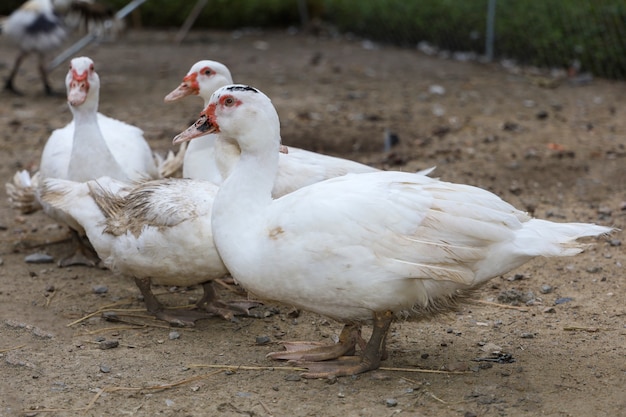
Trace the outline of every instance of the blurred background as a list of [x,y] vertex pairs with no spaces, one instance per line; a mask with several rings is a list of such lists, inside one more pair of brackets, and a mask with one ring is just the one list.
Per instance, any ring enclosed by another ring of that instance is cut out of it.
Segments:
[[[471,59],[481,57],[513,60],[520,64],[559,69],[614,79],[626,78],[626,0],[554,0],[532,1],[500,0],[303,0],[208,0],[194,23],[192,28],[219,29],[304,27],[311,31],[336,31],[340,33],[351,33],[374,41],[420,49],[424,52],[435,54],[457,54],[458,59]],[[181,27],[197,2],[193,1],[149,0],[130,15],[128,27],[165,28]],[[3,0],[0,5],[0,15],[7,15],[22,4],[23,0]],[[98,0],[118,11],[130,0]]]

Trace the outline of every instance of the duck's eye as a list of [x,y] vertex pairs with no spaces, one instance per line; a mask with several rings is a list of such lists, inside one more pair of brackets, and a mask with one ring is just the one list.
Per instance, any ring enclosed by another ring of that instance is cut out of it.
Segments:
[[232,107],[235,103],[235,99],[232,97],[226,97],[224,100],[224,105],[227,107]]
[[94,64],[91,64],[90,67],[90,71],[93,71],[94,69]]
[[206,69],[204,72],[204,75],[209,76],[213,73],[212,72],[210,69]]

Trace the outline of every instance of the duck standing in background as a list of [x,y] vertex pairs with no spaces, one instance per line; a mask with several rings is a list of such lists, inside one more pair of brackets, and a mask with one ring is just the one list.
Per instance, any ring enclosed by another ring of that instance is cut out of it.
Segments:
[[[424,175],[390,171],[345,175],[302,188],[278,199],[272,199],[272,190],[279,164],[280,130],[279,118],[269,98],[255,88],[235,84],[217,90],[198,121],[174,139],[174,145],[212,132],[236,143],[242,155],[215,195],[211,222],[214,241],[222,260],[236,281],[255,296],[284,303],[330,317],[345,324],[337,344],[330,345],[308,342],[285,343],[286,350],[269,354],[272,359],[292,360],[309,370],[303,376],[311,378],[353,375],[378,368],[385,355],[386,336],[396,316],[424,318],[450,310],[487,282],[537,257],[574,256],[585,248],[576,239],[610,233],[613,228],[583,223],[557,223],[533,218],[485,190],[472,186],[444,182]],[[373,331],[368,343],[361,337],[361,327],[373,322]],[[353,356],[358,345],[362,351],[359,356]]]
[[18,46],[20,50],[9,76],[5,82],[5,89],[16,94],[21,94],[15,87],[14,82],[23,61],[30,53],[36,53],[38,57],[38,68],[44,87],[45,93],[49,95],[55,94],[48,80],[46,65],[44,61],[46,53],[59,47],[66,38],[68,30],[60,14],[61,12],[72,13],[87,23],[92,21],[99,23],[113,18],[113,11],[90,0],[34,0],[28,0],[19,8],[12,13],[2,25],[2,32],[11,38]]

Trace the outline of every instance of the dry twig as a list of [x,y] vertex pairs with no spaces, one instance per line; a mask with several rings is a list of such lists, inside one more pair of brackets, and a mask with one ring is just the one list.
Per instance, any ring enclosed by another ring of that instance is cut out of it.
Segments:
[[519,306],[515,306],[504,304],[497,303],[483,300],[473,300],[474,303],[478,303],[497,307],[507,309],[511,309],[523,312],[528,312],[529,310],[528,308]]
[[25,344],[24,344],[10,348],[0,349],[0,354],[3,353],[10,351],[19,349],[27,345]]

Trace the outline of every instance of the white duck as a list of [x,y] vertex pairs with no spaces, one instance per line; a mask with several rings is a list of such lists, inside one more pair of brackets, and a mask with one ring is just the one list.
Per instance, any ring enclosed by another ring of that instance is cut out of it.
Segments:
[[[580,223],[556,223],[531,218],[490,192],[471,186],[444,182],[422,175],[398,172],[381,172],[344,176],[318,183],[273,200],[271,192],[278,167],[278,149],[280,144],[279,119],[268,97],[252,87],[236,85],[218,89],[197,122],[173,140],[177,144],[208,133],[217,133],[236,142],[241,150],[241,157],[229,176],[220,187],[214,201],[212,218],[213,238],[224,263],[234,278],[245,288],[261,298],[278,301],[331,317],[345,323],[339,343],[329,347],[307,342],[286,344],[287,351],[271,353],[272,358],[300,361],[309,370],[305,377],[324,377],[356,374],[377,368],[384,354],[386,335],[395,315],[423,317],[447,310],[492,278],[508,272],[537,256],[570,256],[581,252],[585,246],[576,242],[578,238],[609,233],[612,228]],[[366,345],[360,335],[361,324],[374,321],[373,334]],[[353,352],[357,343],[364,349],[360,356],[332,360]]]
[[[378,171],[375,168],[349,160],[329,156],[289,146],[288,151],[282,151],[279,160],[279,169],[273,192],[273,197],[279,197],[307,185],[351,172],[356,173]],[[183,165],[183,176],[188,178],[209,180],[217,184],[221,183],[237,160],[240,152],[236,144],[227,140],[220,140],[218,136],[210,134],[196,139],[188,145]],[[205,107],[214,91],[221,87],[232,84],[232,76],[227,67],[221,63],[209,60],[202,60],[193,65],[178,87],[167,95],[164,100],[170,102],[178,100],[189,95],[198,95],[203,98]]]
[[[218,187],[209,181],[182,179],[165,179],[144,182],[133,186],[106,177],[84,183],[55,179],[45,180],[42,192],[42,200],[56,209],[68,214],[83,227],[90,242],[106,266],[116,272],[133,278],[143,295],[148,311],[158,318],[178,326],[193,326],[196,320],[216,315],[231,319],[236,314],[247,314],[249,308],[260,304],[252,301],[237,301],[226,303],[219,301],[213,288],[212,280],[224,277],[228,272],[221,260],[213,243],[210,220],[213,200]],[[199,310],[166,309],[156,298],[151,290],[151,284],[186,287],[202,283],[204,295],[197,304]]]
[[[150,148],[144,137],[141,129],[101,114],[97,112],[99,97],[100,82],[92,60],[86,57],[73,58],[66,79],[67,97],[69,106],[73,115],[73,121],[64,127],[54,131],[49,138],[43,150],[38,175],[41,179],[52,178],[68,179],[74,181],[83,182],[105,176],[127,182],[156,178],[159,174]],[[43,210],[54,219],[67,224],[75,231],[82,232],[80,225],[64,213],[44,204]],[[7,184],[8,195],[32,192],[34,187],[28,181],[26,173],[21,173],[20,183]],[[77,251],[76,256],[62,260],[61,264],[65,266],[75,263],[93,263],[83,257],[84,253]],[[30,201],[41,202],[35,198]]]

